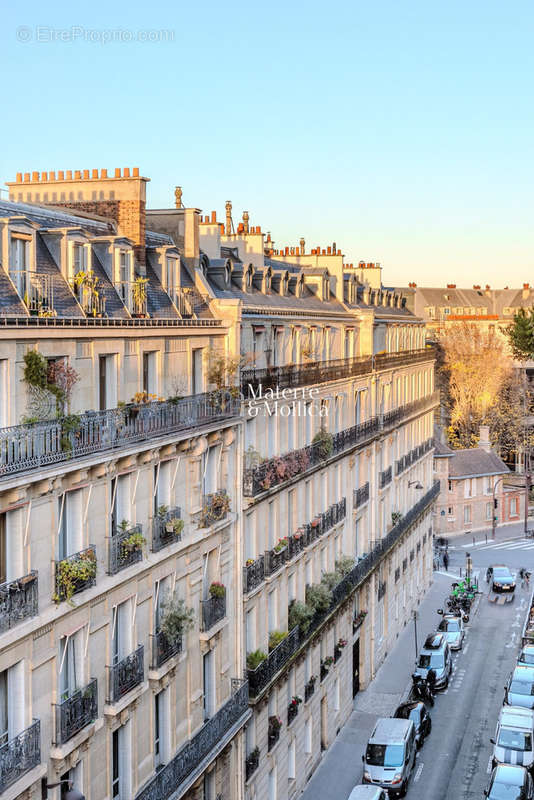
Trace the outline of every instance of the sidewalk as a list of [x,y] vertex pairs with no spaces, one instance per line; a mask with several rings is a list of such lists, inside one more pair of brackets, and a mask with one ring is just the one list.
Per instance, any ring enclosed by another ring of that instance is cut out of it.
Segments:
[[[362,781],[362,756],[377,718],[391,715],[409,690],[415,659],[415,645],[414,624],[411,620],[400,634],[396,643],[366,690],[359,692],[354,699],[354,711],[325,755],[302,795],[303,800],[346,800],[354,786]],[[434,573],[434,582],[418,609],[417,632],[419,650],[426,635],[435,629],[439,619],[436,611],[442,604],[445,596],[449,594],[450,584],[454,576]]]

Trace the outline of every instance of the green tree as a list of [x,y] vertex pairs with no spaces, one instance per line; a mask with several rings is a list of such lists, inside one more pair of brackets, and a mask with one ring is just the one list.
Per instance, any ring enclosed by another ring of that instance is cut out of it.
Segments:
[[534,358],[534,306],[528,311],[521,307],[514,317],[513,323],[507,328],[506,333],[514,356],[517,360],[522,361]]

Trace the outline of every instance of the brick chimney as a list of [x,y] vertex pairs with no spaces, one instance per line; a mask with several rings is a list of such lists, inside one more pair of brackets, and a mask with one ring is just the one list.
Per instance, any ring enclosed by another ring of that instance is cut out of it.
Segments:
[[9,188],[9,196],[11,200],[73,209],[110,218],[116,222],[119,235],[132,239],[137,263],[145,268],[146,194],[146,185],[150,179],[140,176],[138,166],[131,169],[126,167],[123,174],[120,168],[115,168],[113,177],[108,177],[107,169],[75,170],[73,179],[72,170],[64,171],[37,172],[25,173],[22,181],[22,173],[17,173],[17,180],[6,184]]
[[447,284],[447,289],[456,289],[456,284]]
[[528,299],[530,295],[530,288],[529,283],[525,283],[523,284],[522,297],[524,299]]

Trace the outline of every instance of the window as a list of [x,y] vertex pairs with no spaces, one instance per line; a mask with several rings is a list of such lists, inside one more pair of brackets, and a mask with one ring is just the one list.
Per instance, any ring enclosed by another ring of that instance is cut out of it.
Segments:
[[515,498],[511,498],[510,503],[510,516],[517,516],[518,514],[518,509],[517,511],[518,506],[517,502],[517,498],[513,497]]
[[450,516],[453,515],[453,507],[448,507],[448,513]]
[[277,800],[277,790],[276,771],[276,767],[272,767],[269,771],[268,776],[268,800]]
[[24,661],[19,662],[0,673],[0,747],[16,736],[25,728],[24,685]]
[[202,800],[215,800],[215,769],[213,769],[204,775],[203,783]]
[[112,733],[112,798],[121,798],[121,785],[120,752],[120,744],[121,728]]
[[289,490],[287,495],[288,499],[287,518],[287,532],[290,536],[294,531],[294,524],[295,502],[295,490]]
[[74,243],[72,251],[72,272],[74,276],[79,272],[87,272],[88,268],[88,249],[84,244]]
[[9,739],[9,726],[8,703],[8,670],[5,670],[0,673],[0,747],[6,744]]
[[464,505],[464,523],[470,523],[471,521],[471,507],[466,505],[465,507]]
[[492,518],[492,503],[488,502],[487,504],[486,502],[486,520],[491,520]]
[[131,490],[130,483],[130,474],[125,474],[111,480],[111,531],[113,536],[117,531],[119,526],[122,521],[132,522]]
[[77,689],[81,688],[83,682],[81,673],[83,665],[82,631],[78,631],[68,636],[64,637],[60,641],[60,656],[59,689],[60,697],[62,701],[72,696]]
[[174,302],[176,299],[177,273],[177,259],[173,258],[166,258],[165,283],[165,287],[167,292]]
[[296,776],[296,745],[294,737],[288,745],[288,780],[294,780]]
[[63,494],[58,500],[58,515],[59,519],[58,530],[58,560],[61,560],[82,550],[82,494],[81,490],[73,490]]
[[426,310],[429,318],[432,319],[435,317],[435,307],[428,307]]
[[334,709],[335,711],[339,711],[340,707],[340,683],[339,678],[336,678],[334,686]]
[[10,276],[20,296],[24,295],[24,288],[26,284],[26,273],[29,268],[30,260],[30,238],[12,237],[11,240],[9,270]]
[[448,480],[448,491],[451,492],[452,492],[453,489],[452,484],[452,480]]
[[127,600],[117,605],[113,608],[112,619],[112,645],[111,649],[112,659],[112,664],[116,665],[132,652],[132,628],[131,601]]
[[167,726],[168,689],[164,689],[154,696],[154,755],[156,768],[163,765],[167,760],[166,746],[167,742],[166,730]]
[[158,395],[158,389],[157,351],[143,353],[143,391],[150,395]]
[[214,652],[209,650],[203,657],[203,700],[204,720],[209,719],[215,711],[215,697],[214,674]]
[[305,753],[308,754],[312,753],[313,735],[312,718],[310,716],[305,723]]

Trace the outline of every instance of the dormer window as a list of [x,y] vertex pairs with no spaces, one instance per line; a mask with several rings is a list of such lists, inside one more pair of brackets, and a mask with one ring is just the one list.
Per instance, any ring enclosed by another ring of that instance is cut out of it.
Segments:
[[245,289],[248,293],[252,288],[252,270],[248,269],[245,275]]
[[75,275],[80,272],[87,272],[89,269],[89,249],[86,245],[74,242],[72,250],[72,273]]
[[169,296],[174,299],[176,292],[176,288],[178,284],[177,273],[178,259],[168,257],[166,258],[165,273],[165,288]]
[[20,296],[24,296],[26,284],[26,274],[29,270],[30,266],[30,252],[31,236],[16,236],[12,235],[10,241],[9,267],[8,268],[9,274]]
[[426,309],[427,313],[427,314],[430,319],[434,319],[435,317],[435,307],[429,307]]
[[281,294],[285,296],[287,295],[288,291],[288,276],[287,274],[283,276],[281,283]]
[[118,262],[118,290],[122,300],[129,309],[131,302],[132,265],[131,252],[127,250],[119,249],[117,260]]

